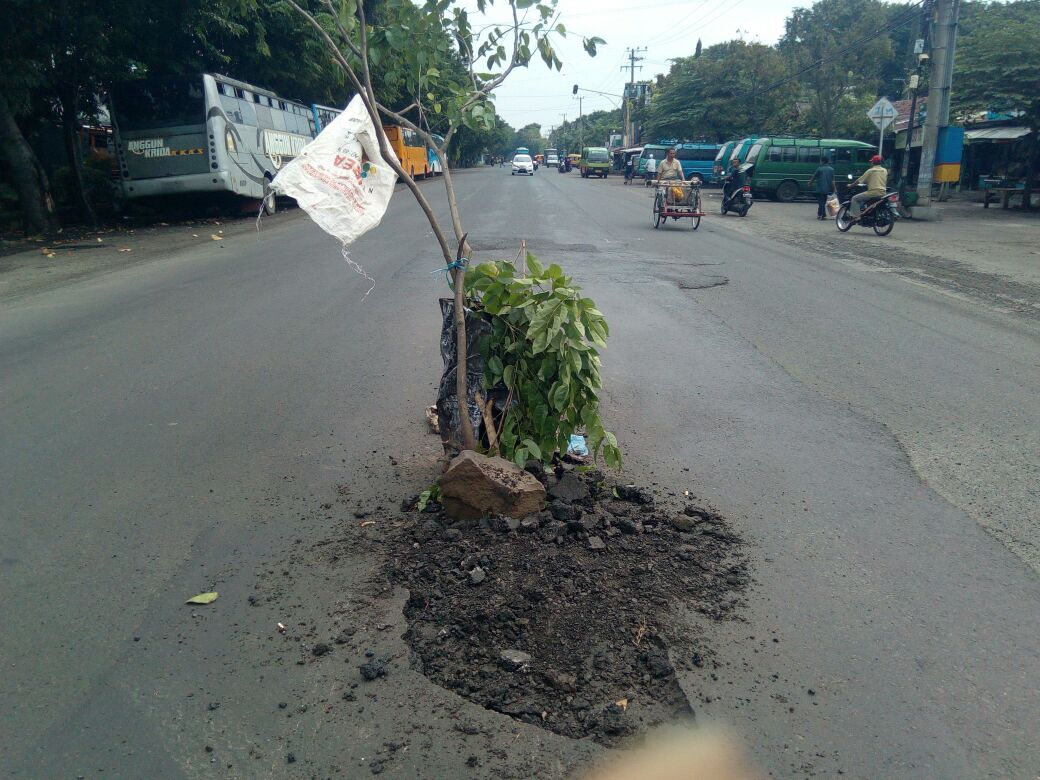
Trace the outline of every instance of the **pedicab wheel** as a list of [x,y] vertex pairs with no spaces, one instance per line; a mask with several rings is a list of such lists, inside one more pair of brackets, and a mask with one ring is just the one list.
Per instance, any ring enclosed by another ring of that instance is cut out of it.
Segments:
[[654,217],[654,228],[657,229],[663,220],[661,215],[662,205],[662,196],[659,194],[655,196],[653,209]]
[[873,227],[875,233],[879,236],[886,236],[893,231],[894,222],[884,203],[876,209]]
[[699,216],[695,216],[691,220],[692,224],[692,228],[695,232],[699,228],[701,217]]
[[843,205],[839,209],[835,218],[836,225],[839,231],[846,232],[850,229],[853,224],[852,219],[849,214],[849,210],[847,205]]

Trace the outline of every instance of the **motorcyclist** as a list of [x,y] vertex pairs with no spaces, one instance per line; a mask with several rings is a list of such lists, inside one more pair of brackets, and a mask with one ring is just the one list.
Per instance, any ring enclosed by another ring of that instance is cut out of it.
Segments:
[[866,184],[867,190],[852,197],[850,207],[853,220],[859,220],[863,204],[869,200],[882,197],[886,194],[888,171],[882,164],[882,156],[875,155],[870,159],[871,167],[861,176],[856,180],[855,184]]
[[735,158],[730,160],[730,170],[724,179],[723,194],[723,198],[727,201],[732,197],[734,193],[741,190],[745,183],[745,173],[741,169],[739,160]]

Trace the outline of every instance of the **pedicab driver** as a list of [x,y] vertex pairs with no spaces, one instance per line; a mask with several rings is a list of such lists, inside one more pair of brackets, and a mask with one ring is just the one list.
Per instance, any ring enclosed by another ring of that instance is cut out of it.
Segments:
[[684,181],[684,177],[681,164],[676,158],[676,152],[675,148],[668,148],[666,155],[666,159],[662,160],[657,166],[656,177],[655,183],[672,180]]

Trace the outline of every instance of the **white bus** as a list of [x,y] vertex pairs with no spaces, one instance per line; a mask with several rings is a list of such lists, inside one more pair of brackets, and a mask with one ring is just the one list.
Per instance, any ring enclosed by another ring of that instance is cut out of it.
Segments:
[[274,198],[267,186],[282,165],[295,156],[320,131],[321,121],[330,119],[339,110],[284,100],[271,91],[221,75],[205,74],[133,81],[113,85],[110,92],[115,149],[119,168],[120,187],[124,197],[134,199],[195,193],[227,193],[263,201],[268,210],[274,212]]

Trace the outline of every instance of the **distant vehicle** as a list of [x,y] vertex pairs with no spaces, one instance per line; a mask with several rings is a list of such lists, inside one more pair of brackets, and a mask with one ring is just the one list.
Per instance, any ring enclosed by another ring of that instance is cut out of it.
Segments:
[[228,194],[262,200],[269,211],[274,212],[275,202],[268,185],[283,165],[296,156],[317,132],[313,109],[301,103],[284,100],[271,91],[213,72],[156,79],[145,79],[112,84],[110,93],[113,139],[122,195],[129,199],[205,193]]
[[580,156],[580,170],[582,178],[588,178],[594,175],[604,178],[608,177],[610,166],[610,154],[606,147],[585,147]]
[[788,137],[768,137],[759,139],[752,145],[745,162],[753,165],[748,182],[757,197],[765,196],[785,202],[793,201],[798,195],[809,192],[808,182],[819,164],[822,156],[828,157],[834,169],[835,180],[843,179],[850,174],[855,178],[862,174],[869,166],[870,157],[876,153],[876,147],[866,143],[853,140],[835,139],[812,139]]
[[698,186],[716,181],[713,175],[713,165],[719,149],[719,145],[715,143],[694,142],[690,143],[677,143],[673,145],[676,150],[676,158],[680,161],[685,179]]
[[719,149],[715,157],[713,165],[713,174],[715,182],[719,182],[726,173],[728,166],[728,162],[733,150],[737,143],[736,141],[731,141],[722,145]]
[[557,167],[559,163],[559,154],[557,149],[553,148],[547,148],[544,153],[545,157],[545,165],[550,166]]
[[431,167],[426,147],[418,133],[410,129],[395,125],[384,125],[383,129],[386,134],[389,144],[397,156],[403,169],[414,179],[423,179],[431,174]]
[[[872,228],[878,236],[886,236],[892,232],[895,223],[898,218],[899,196],[898,191],[889,191],[885,195],[868,200],[863,205],[863,209],[859,218],[852,218],[851,213],[851,190],[861,188],[866,185],[850,185],[846,190],[846,196],[835,217],[836,225],[839,231],[846,232],[855,224],[859,224],[862,228]],[[848,179],[854,178],[849,174]]]
[[647,174],[647,162],[652,159],[657,163],[665,159],[670,146],[662,144],[645,144],[641,153],[635,171],[636,176],[641,176],[645,177]]
[[565,156],[568,161],[568,170],[579,167],[581,156],[579,153],[570,153]]
[[753,135],[739,140],[734,145],[731,153],[723,162],[723,176],[729,170],[732,160],[735,159],[741,164],[745,163],[748,154],[754,143],[758,140],[758,136]]
[[524,154],[530,156],[530,152],[528,148],[524,147],[517,147],[514,151],[514,156],[518,154]]
[[[443,174],[443,164],[438,154],[432,147],[428,147],[427,152],[430,170],[432,175],[438,175]],[[443,145],[444,141],[443,137],[436,134],[432,134],[433,138],[438,145]]]
[[512,164],[511,175],[515,175],[519,174],[526,175],[533,175],[535,170],[533,160],[529,154],[517,154],[513,156]]

